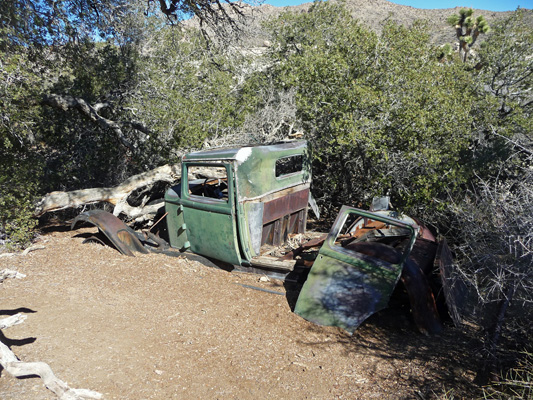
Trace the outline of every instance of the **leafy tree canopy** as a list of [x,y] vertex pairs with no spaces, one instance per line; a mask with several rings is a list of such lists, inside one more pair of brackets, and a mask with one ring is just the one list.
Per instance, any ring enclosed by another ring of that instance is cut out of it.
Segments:
[[410,207],[439,203],[447,193],[464,184],[472,172],[470,147],[472,142],[472,127],[481,116],[476,115],[476,85],[471,74],[459,64],[439,62],[427,34],[428,27],[420,22],[409,29],[392,23],[385,24],[382,34],[377,35],[362,27],[341,6],[315,2],[309,13],[284,15],[271,26],[276,42],[272,56],[275,62],[271,72],[276,78],[279,89],[295,88],[299,115],[305,131],[310,133],[315,150],[317,178],[315,184],[326,202],[356,203],[362,201],[368,204],[373,196],[390,194],[397,206]]

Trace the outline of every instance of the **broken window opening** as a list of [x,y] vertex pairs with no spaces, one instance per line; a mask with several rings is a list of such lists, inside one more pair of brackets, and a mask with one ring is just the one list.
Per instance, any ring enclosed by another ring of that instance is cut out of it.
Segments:
[[295,155],[293,156],[285,157],[281,158],[276,161],[275,174],[276,177],[280,177],[291,174],[295,173],[302,172],[303,166],[303,155]]
[[189,194],[193,197],[197,197],[213,199],[225,202],[228,202],[228,180],[226,167],[221,166],[188,166],[188,176],[192,175],[197,177],[197,179],[189,180],[188,185]]

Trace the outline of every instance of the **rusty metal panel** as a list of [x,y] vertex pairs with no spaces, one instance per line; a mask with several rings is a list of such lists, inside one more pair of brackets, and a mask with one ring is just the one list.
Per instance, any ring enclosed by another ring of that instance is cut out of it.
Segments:
[[434,297],[431,288],[427,279],[421,268],[410,258],[404,263],[401,278],[409,296],[412,314],[416,325],[420,332],[426,334],[439,334],[442,330],[442,324],[437,309]]
[[[425,239],[420,236],[420,232],[418,237],[409,256],[409,258],[415,262],[424,273],[424,274],[429,275],[432,271],[437,250],[438,245],[435,239],[431,240]],[[424,226],[419,224],[420,227]]]
[[273,244],[274,245],[280,245],[282,242],[282,223],[280,219],[278,219],[274,221]]
[[298,214],[298,218],[297,223],[298,221],[298,227],[296,232],[294,233],[305,233],[306,229],[307,217],[307,209],[303,209],[305,210],[301,210]]
[[75,227],[78,222],[82,221],[90,223],[96,226],[112,243],[122,254],[129,256],[133,256],[133,250],[145,254],[149,252],[144,248],[135,231],[126,225],[118,218],[112,214],[101,210],[91,210],[78,215],[71,224],[71,230]]
[[459,274],[454,271],[453,258],[451,251],[448,246],[446,240],[442,239],[437,250],[437,255],[435,260],[435,264],[438,268],[440,272],[442,285],[449,314],[456,326],[462,325],[463,316],[468,314],[466,309],[468,301],[468,289],[465,283],[461,278]]
[[303,209],[275,220],[272,222],[263,225],[262,232],[261,245],[267,244],[275,246],[281,245],[283,243],[288,239],[288,234],[305,233],[305,226],[307,211],[307,209]]
[[307,207],[309,194],[309,190],[307,189],[284,196],[264,203],[263,224],[269,223],[289,214],[291,214]]
[[270,224],[263,225],[262,232],[262,234],[261,245],[268,244],[272,244],[273,240],[274,223],[270,223]]

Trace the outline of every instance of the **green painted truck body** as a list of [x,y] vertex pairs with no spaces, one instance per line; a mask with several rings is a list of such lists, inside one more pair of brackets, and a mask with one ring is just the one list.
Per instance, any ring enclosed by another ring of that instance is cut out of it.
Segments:
[[[82,213],[73,221],[72,228],[79,222],[93,223],[124,255],[133,256],[133,252],[161,251],[171,255],[196,253],[205,262],[219,261],[244,271],[265,273],[284,279],[296,276],[304,281],[294,311],[304,318],[317,324],[338,326],[352,332],[369,316],[386,307],[396,284],[401,279],[408,293],[415,321],[420,331],[437,333],[441,328],[433,294],[425,276],[434,273],[437,262],[441,275],[448,276],[452,257],[442,257],[437,248],[447,250],[445,240],[439,244],[428,230],[414,220],[388,209],[388,198],[383,198],[373,203],[373,213],[344,205],[329,233],[305,232],[310,201],[311,165],[306,141],[298,141],[278,144],[209,150],[187,154],[181,159],[182,178],[179,184],[169,189],[165,195],[166,220],[170,246],[180,251],[168,250],[168,243],[156,237],[135,232],[115,216],[102,210],[93,210]],[[455,306],[457,294],[443,285],[447,302]]]
[[[303,233],[305,229],[311,174],[310,162],[306,142],[301,141],[272,145],[210,150],[187,154],[182,158],[182,182],[168,191],[165,197],[170,245],[183,251],[187,250],[235,265],[251,265],[253,258],[260,255],[261,246],[266,244],[275,245],[282,243],[291,233]],[[189,181],[190,170],[194,168],[222,173],[223,194],[218,198],[207,191],[214,178],[206,177],[204,184]]]

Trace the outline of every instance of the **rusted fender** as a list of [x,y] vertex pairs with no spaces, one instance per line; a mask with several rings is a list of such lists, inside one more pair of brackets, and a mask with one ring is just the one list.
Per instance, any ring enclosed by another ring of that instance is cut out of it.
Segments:
[[402,270],[401,279],[409,297],[413,319],[419,331],[425,334],[437,334],[441,332],[443,328],[437,307],[434,294],[428,278],[433,271],[438,244],[433,236],[422,235],[416,241],[414,246]]
[[445,238],[438,245],[437,255],[435,259],[435,264],[439,271],[444,295],[448,312],[453,321],[456,326],[460,326],[463,322],[463,317],[471,315],[472,309],[468,307],[468,290],[467,285],[458,272],[454,270],[453,256]]
[[83,212],[75,218],[71,225],[71,229],[74,229],[77,223],[81,221],[89,223],[96,226],[111,242],[122,254],[129,256],[134,256],[133,252],[135,251],[146,254],[150,252],[144,248],[135,231],[122,222],[119,218],[108,212],[101,210],[90,210],[92,211]]
[[437,334],[441,332],[443,328],[437,309],[434,296],[426,277],[418,265],[412,259],[408,259],[404,264],[402,271],[401,279],[407,291],[410,301],[414,321],[417,327],[420,332],[427,335],[432,334]]

